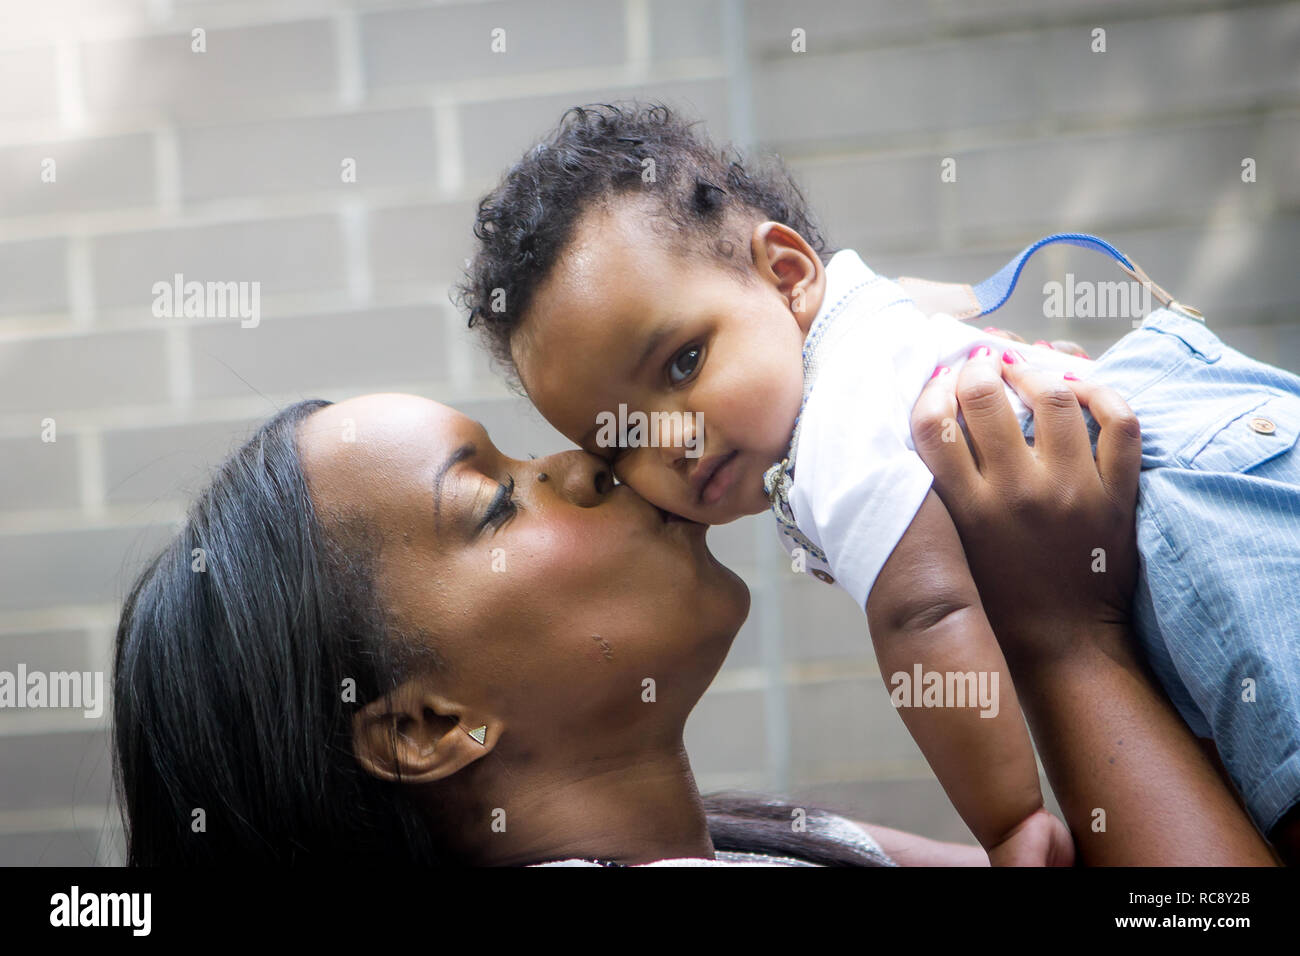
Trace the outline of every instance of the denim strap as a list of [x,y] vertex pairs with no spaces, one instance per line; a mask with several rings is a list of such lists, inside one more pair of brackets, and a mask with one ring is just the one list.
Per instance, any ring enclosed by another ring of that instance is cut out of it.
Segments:
[[1095,250],[1111,257],[1121,269],[1147,288],[1162,306],[1179,309],[1194,318],[1204,320],[1200,312],[1176,300],[1166,291],[1151,280],[1141,268],[1110,243],[1095,236],[1081,233],[1062,233],[1047,236],[1028,246],[996,273],[978,284],[940,283],[903,276],[897,280],[923,310],[932,313],[942,311],[961,319],[984,316],[1000,308],[1011,296],[1026,262],[1039,249],[1052,244],[1062,243]]

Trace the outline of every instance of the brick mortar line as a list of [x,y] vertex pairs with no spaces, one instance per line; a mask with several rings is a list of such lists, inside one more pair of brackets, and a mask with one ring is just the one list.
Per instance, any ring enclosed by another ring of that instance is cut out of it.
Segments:
[[[107,504],[93,512],[79,506],[57,509],[36,509],[0,512],[0,540],[36,536],[53,536],[110,531],[120,531],[145,533],[158,528],[178,525],[184,520],[190,500],[183,497],[161,497],[147,502],[135,501]],[[26,610],[58,610],[56,605]]]
[[369,207],[361,196],[344,194],[338,198],[338,216],[345,282],[344,297],[357,308],[367,308],[372,304],[374,283],[369,252],[370,244]]
[[942,140],[948,131],[920,134],[900,134],[896,140],[880,139],[854,146],[850,144],[820,148],[812,141],[810,150],[788,149],[781,153],[797,174],[800,164],[813,165],[898,159],[916,156],[930,157],[943,150],[972,152],[1004,149],[1008,151],[1080,139],[1119,138],[1129,134],[1195,132],[1224,127],[1258,125],[1272,128],[1300,121],[1300,97],[1291,102],[1265,103],[1246,109],[1230,107],[1159,112],[1141,116],[1133,115],[1118,119],[1108,114],[1097,123],[1072,123],[1061,129],[1044,132],[1035,124],[1026,123],[1013,130],[993,130],[989,126],[963,127],[956,131],[957,142]]
[[907,782],[922,781],[938,783],[937,778],[923,757],[913,758],[903,757],[878,760],[817,761],[801,766],[797,771],[801,786],[818,786],[840,782]]
[[13,636],[62,631],[88,631],[98,628],[115,629],[121,605],[113,601],[101,604],[56,606],[52,608],[0,610],[0,642]]
[[[1084,10],[1028,13],[1020,11],[982,15],[976,13],[966,22],[953,24],[934,17],[922,26],[904,25],[853,34],[850,47],[832,47],[837,52],[852,52],[859,49],[875,49],[918,37],[935,41],[1016,34],[1071,27],[1131,23],[1218,13],[1229,13],[1287,7],[1291,0],[1222,0],[1212,3],[1158,1],[1093,12]],[[359,9],[325,5],[315,8],[297,8],[292,12],[276,14],[274,5],[246,4],[175,11],[166,20],[102,14],[80,22],[81,31],[73,38],[76,43],[95,43],[185,35],[196,26],[222,31],[301,24],[325,23],[342,11],[365,15],[433,10],[452,4],[438,0],[410,0],[401,3],[377,4]],[[46,36],[0,44],[0,53],[40,48],[50,43]],[[761,55],[775,48],[752,44],[750,53]],[[791,28],[800,25],[794,18],[790,20]]]
[[168,220],[180,217],[184,202],[184,189],[179,136],[175,126],[162,126],[153,131],[152,153],[154,162],[155,207],[157,214]]
[[[72,38],[76,43],[102,43],[190,35],[191,30],[201,27],[209,31],[232,31],[299,24],[326,24],[339,12],[359,12],[364,14],[431,9],[461,3],[484,3],[486,0],[406,0],[394,3],[367,5],[359,10],[334,4],[324,4],[314,8],[299,7],[288,13],[266,2],[185,7],[178,10],[170,0],[149,0],[150,6],[171,12],[162,18],[152,9],[142,18],[126,14],[93,12],[89,18],[76,21],[77,34]],[[0,40],[0,53],[41,48],[49,44],[49,37],[43,30],[41,35],[7,42]],[[68,25],[65,17],[57,20],[60,36]]]
[[61,36],[53,42],[55,57],[55,81],[57,86],[58,122],[63,129],[80,129],[85,125],[86,115],[79,56],[80,50],[79,43],[73,38]]
[[[477,191],[449,199],[441,194],[433,183],[410,186],[375,187],[341,183],[328,189],[183,202],[182,216],[176,217],[155,206],[139,206],[71,213],[55,212],[0,220],[0,242],[29,241],[65,237],[69,231],[69,223],[88,239],[229,225],[250,224],[337,215],[339,196],[347,194],[347,185],[354,185],[358,196],[377,212],[402,210],[411,204],[451,207],[469,203],[478,197]],[[20,227],[35,225],[35,230]]]
[[[447,82],[419,84],[368,91],[364,102],[354,107],[340,107],[336,93],[296,95],[266,102],[252,101],[245,104],[252,112],[233,118],[187,121],[180,123],[184,129],[202,130],[270,123],[279,120],[324,118],[364,113],[415,111],[427,106],[432,92],[462,106],[480,106],[601,87],[629,87],[725,79],[720,66],[697,59],[671,62],[688,64],[689,69],[659,70],[642,84],[621,74],[596,73],[621,67],[582,68],[581,83],[557,83],[556,79],[573,78],[574,69],[565,72],[563,76],[530,74],[511,75],[492,82],[513,84],[510,89],[483,90],[483,83],[476,80],[458,81],[463,89],[453,90]],[[108,138],[146,134],[173,121],[164,113],[147,115],[125,111],[109,112],[91,132],[69,132],[51,129],[46,121],[7,120],[6,127],[19,133],[0,134],[0,147],[91,138]],[[539,87],[539,81],[549,77],[552,81]],[[42,130],[35,136],[28,130]]]
[[364,57],[358,11],[354,9],[338,9],[332,17],[337,53],[336,68],[339,83],[338,100],[341,108],[353,108],[365,102],[366,97]]
[[[837,658],[824,661],[785,663],[782,668],[782,683],[788,686],[811,686],[846,681],[859,681],[865,679],[883,679],[870,650],[864,650],[864,658]],[[721,670],[710,686],[708,691],[723,694],[760,692],[767,684],[767,674],[761,665],[750,665],[743,668]],[[888,690],[882,682],[882,690]]]
[[[937,249],[933,244],[901,246],[889,253],[891,257],[910,255],[922,256],[959,254],[972,256],[987,255],[1001,255],[1041,236],[1043,231],[1041,226],[1010,224],[982,234],[965,231],[961,237],[961,246],[951,250]],[[1300,224],[1300,218],[1292,209],[1278,209],[1274,214],[1258,219],[1249,219],[1211,224],[1203,217],[1153,220],[1147,217],[1139,224],[1124,222],[1092,224],[1089,228],[1094,232],[1123,233],[1130,236],[1173,231],[1190,231],[1200,233],[1234,230],[1244,226],[1291,225]]]
[[[573,67],[529,73],[420,83],[366,90],[366,100],[357,110],[340,110],[337,91],[291,95],[269,100],[248,100],[238,105],[246,110],[233,119],[225,112],[220,119],[180,123],[186,130],[270,122],[285,119],[323,117],[345,112],[384,112],[427,107],[431,93],[444,96],[462,106],[481,106],[499,102],[608,88],[634,90],[642,86],[725,80],[725,67],[718,57],[692,57],[656,62],[652,74],[642,81],[630,75],[625,64]],[[148,133],[174,120],[167,110],[128,107],[107,110],[96,119],[95,138]],[[53,127],[54,117],[6,120],[5,128],[18,134],[0,132],[0,146],[21,145],[27,142],[86,138],[87,132],[70,135]],[[233,104],[221,103],[220,110],[229,110]]]
[[[116,819],[116,812],[104,806],[75,804],[31,809],[16,809],[0,810],[0,834],[9,835],[38,833],[80,832],[90,830],[99,831],[111,819]],[[74,825],[57,825],[64,815],[76,819],[68,821]],[[84,825],[79,822],[83,818],[90,821]]]
[[[84,326],[76,324],[74,313],[66,311],[25,315],[16,313],[0,317],[0,343],[83,337],[89,334],[108,334],[134,332],[161,331],[173,328],[205,329],[234,325],[235,319],[206,316],[176,316],[154,317],[146,303],[135,306],[114,306],[103,310],[96,324]],[[319,295],[305,294],[288,294],[266,298],[272,310],[261,316],[261,322],[272,323],[308,318],[335,318],[359,312],[402,310],[425,308],[440,310],[449,307],[450,285],[441,285],[433,295],[429,294],[429,284],[413,282],[409,283],[385,283],[383,290],[361,303],[354,300],[346,290]]]
[[844,135],[769,142],[765,148],[775,150],[790,164],[858,160],[872,160],[931,154],[941,151],[982,152],[1000,149],[1009,151],[1072,139],[1119,139],[1138,134],[1173,134],[1181,131],[1196,132],[1237,125],[1286,125],[1297,119],[1300,97],[1287,93],[1263,100],[1255,96],[1245,97],[1256,106],[1200,106],[1149,113],[1119,114],[1113,111],[1099,111],[1068,121],[1056,116],[1054,128],[1044,129],[1038,119],[1002,126],[996,122],[934,131]]
[[[71,734],[103,731],[109,728],[111,700],[105,699],[104,712],[99,718],[90,719],[82,716],[81,712],[74,709],[60,710],[49,709],[40,711],[18,711],[8,714],[8,708],[0,708],[0,740],[11,737],[36,737],[51,734]],[[106,699],[108,696],[111,664],[104,666],[86,666],[83,661],[78,669],[82,671],[100,671],[104,673]]]
[[[348,384],[265,393],[271,404],[258,395],[196,399],[191,407],[183,410],[172,404],[106,405],[84,408],[57,409],[0,415],[0,438],[32,438],[39,441],[39,420],[47,415],[57,418],[59,433],[75,435],[90,429],[117,430],[144,430],[193,424],[209,424],[246,419],[260,420],[268,417],[281,406],[328,392],[332,401],[368,394],[376,387],[372,384]],[[384,383],[384,391],[443,396],[445,400],[461,402],[513,401],[517,399],[497,377],[484,376],[458,388],[451,379],[426,379]]]
[[[955,41],[1035,35],[1050,31],[1103,27],[1110,31],[1113,24],[1124,25],[1170,20],[1186,21],[1198,17],[1273,9],[1286,10],[1294,0],[1224,0],[1213,4],[1189,3],[1174,5],[1165,0],[1150,4],[1108,8],[1104,10],[1076,10],[1057,13],[1027,13],[1020,11],[990,15],[985,19],[956,24],[933,20],[921,25],[905,24],[849,34],[846,39],[835,40],[824,50],[818,48],[812,53],[794,54],[787,45],[751,45],[751,54],[757,62],[770,62],[784,56],[843,56],[855,53],[949,45]],[[797,19],[790,19],[790,28],[801,26]]]
[[65,262],[68,311],[73,327],[80,332],[88,332],[94,328],[96,315],[95,305],[92,256],[88,237],[79,232],[66,233],[67,243]]
[[624,59],[629,75],[643,81],[650,76],[653,69],[652,43],[653,31],[651,27],[649,0],[624,0]]
[[83,430],[77,437],[76,450],[80,502],[82,514],[94,520],[105,514],[106,505],[103,448],[101,433],[96,429]]
[[[289,109],[205,122],[181,122],[181,130],[207,130],[271,124],[280,121],[344,118],[356,115],[413,112],[427,108],[432,87],[436,87],[438,97],[458,107],[489,106],[493,104],[555,95],[570,91],[578,93],[591,87],[635,88],[686,82],[726,81],[726,72],[719,59],[714,65],[682,76],[667,75],[656,71],[641,82],[606,75],[595,83],[565,85],[554,89],[539,89],[537,82],[522,82],[514,92],[457,96],[444,84],[368,92],[365,102],[352,106],[340,106],[337,99],[315,95],[312,102]],[[1127,113],[1113,121],[1114,109],[1070,118],[1071,129],[1124,131],[1142,126],[1154,128],[1205,118],[1233,118],[1278,110],[1295,109],[1300,103],[1292,92],[1271,93],[1279,102],[1261,101],[1257,95],[1244,95],[1251,105],[1246,107],[1197,106],[1175,110],[1161,109],[1146,113]],[[45,135],[0,135],[0,149],[119,138],[149,134],[172,125],[171,117],[160,116],[150,122],[126,122],[122,117],[111,117],[92,131],[47,131]],[[1037,122],[1022,125],[1031,134],[1023,138],[1048,138],[1056,132],[1043,133]],[[989,124],[954,128],[961,134],[986,128]],[[896,134],[900,139],[917,138],[921,133]],[[6,125],[25,133],[20,120]],[[1058,128],[1065,120],[1053,113]],[[1100,115],[1102,122],[1089,122]],[[483,85],[474,83],[475,92]],[[288,99],[275,102],[288,105]]]

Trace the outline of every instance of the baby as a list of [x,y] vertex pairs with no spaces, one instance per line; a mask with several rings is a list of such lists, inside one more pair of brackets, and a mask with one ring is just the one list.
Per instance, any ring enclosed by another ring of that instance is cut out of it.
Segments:
[[[480,205],[477,254],[460,294],[498,361],[512,373],[547,420],[578,445],[611,461],[617,477],[660,508],[709,525],[772,510],[795,567],[846,590],[865,612],[882,675],[906,725],[956,807],[995,865],[1067,864],[1073,857],[1069,833],[1044,807],[1033,752],[1001,650],[986,618],[956,530],[910,440],[910,411],[927,380],[968,360],[1021,362],[1119,389],[1142,422],[1144,450],[1137,529],[1142,565],[1134,616],[1149,661],[1194,732],[1212,738],[1259,828],[1286,842],[1297,832],[1300,773],[1300,457],[1292,452],[1300,422],[1300,379],[1229,349],[1114,249],[1088,236],[1054,237],[1110,253],[1166,304],[1096,362],[1032,345],[1008,351],[1006,342],[956,320],[990,312],[1005,301],[1030,249],[992,280],[974,288],[878,277],[851,249],[830,255],[794,184],[780,168],[750,168],[721,154],[663,107],[604,107],[570,110],[547,141],[531,150]],[[656,423],[610,441],[610,420]],[[1028,410],[1012,398],[1030,432]]]

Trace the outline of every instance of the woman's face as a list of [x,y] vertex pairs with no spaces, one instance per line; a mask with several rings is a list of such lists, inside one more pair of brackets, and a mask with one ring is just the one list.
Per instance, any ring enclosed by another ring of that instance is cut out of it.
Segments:
[[[341,515],[359,521],[379,538],[378,587],[382,599],[401,625],[428,634],[447,665],[440,691],[472,715],[475,725],[493,720],[497,747],[525,754],[549,747],[601,748],[603,736],[679,728],[716,673],[748,610],[748,591],[738,577],[718,563],[705,546],[705,526],[668,517],[625,486],[614,486],[604,461],[578,450],[521,462],[499,453],[480,424],[445,406],[412,395],[374,394],[338,403],[314,412],[299,428],[298,444],[313,500],[327,527]],[[654,704],[644,698],[645,679],[654,680]]]

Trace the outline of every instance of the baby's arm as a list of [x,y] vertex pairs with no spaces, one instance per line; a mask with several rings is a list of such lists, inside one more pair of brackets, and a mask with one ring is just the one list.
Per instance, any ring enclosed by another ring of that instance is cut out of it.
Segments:
[[[890,677],[905,673],[909,692],[899,713],[957,810],[994,862],[1029,862],[1027,856],[1040,855],[1040,866],[1052,855],[1051,846],[1064,853],[1069,838],[1061,824],[1043,811],[1043,802],[1031,743],[1002,652],[984,612],[956,530],[941,500],[932,489],[874,583],[866,604],[868,623],[882,674],[891,692],[902,683]],[[914,665],[920,664],[922,673],[939,672],[947,687],[949,673],[983,673],[991,690],[993,672],[997,674],[996,716],[983,716],[978,699],[963,706],[913,707]]]

